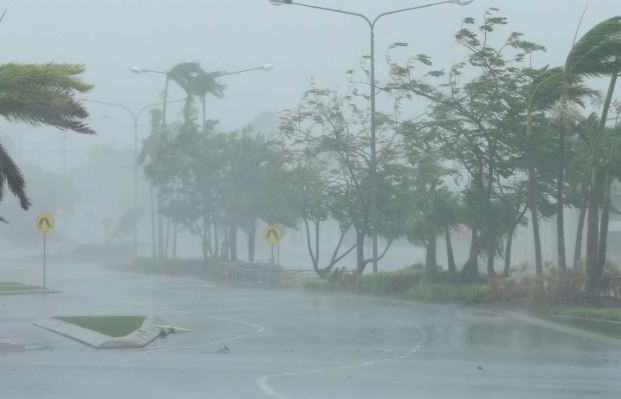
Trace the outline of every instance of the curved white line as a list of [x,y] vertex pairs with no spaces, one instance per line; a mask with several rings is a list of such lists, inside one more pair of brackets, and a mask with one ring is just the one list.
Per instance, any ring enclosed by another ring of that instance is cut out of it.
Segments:
[[280,393],[271,387],[269,385],[268,381],[273,379],[294,376],[299,376],[317,374],[322,374],[365,367],[369,367],[393,361],[406,359],[417,352],[427,340],[427,335],[421,327],[410,323],[399,320],[397,322],[417,329],[421,333],[421,338],[412,349],[402,355],[390,358],[386,358],[373,361],[369,361],[332,368],[291,372],[292,371],[263,376],[256,379],[256,385],[262,392],[271,397],[278,399],[291,399],[291,398]]

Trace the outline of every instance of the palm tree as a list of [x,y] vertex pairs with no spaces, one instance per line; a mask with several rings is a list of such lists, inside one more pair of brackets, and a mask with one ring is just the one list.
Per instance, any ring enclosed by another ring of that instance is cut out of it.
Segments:
[[[93,130],[82,121],[88,117],[88,112],[74,97],[75,92],[86,92],[93,87],[85,83],[77,76],[84,72],[84,67],[80,65],[60,64],[20,64],[10,63],[0,65],[0,116],[10,121],[18,121],[28,123],[35,126],[42,125],[47,125],[55,127],[61,130],[70,130],[81,133],[94,134]],[[13,194],[19,199],[21,207],[26,210],[31,206],[25,190],[25,181],[21,172],[4,147],[0,143],[0,200],[2,199],[5,183]]]
[[[596,135],[601,136],[604,132],[618,76],[621,71],[621,15],[601,22],[584,35],[573,47],[566,62],[571,67],[570,73],[580,75],[595,77],[610,76],[610,82],[603,106],[602,113]],[[587,221],[587,281],[586,292],[591,297],[595,297],[599,289],[606,257],[606,245],[610,204],[610,192],[611,178],[610,167],[594,156],[592,172]],[[604,203],[601,224],[599,218],[600,206]]]
[[186,110],[191,106],[191,99],[196,96],[200,100],[202,107],[202,121],[201,130],[206,122],[206,95],[211,94],[218,98],[223,98],[225,86],[216,81],[216,78],[222,74],[219,72],[207,72],[203,70],[199,63],[193,62],[179,63],[171,69],[168,74],[171,80],[175,82],[187,93]]

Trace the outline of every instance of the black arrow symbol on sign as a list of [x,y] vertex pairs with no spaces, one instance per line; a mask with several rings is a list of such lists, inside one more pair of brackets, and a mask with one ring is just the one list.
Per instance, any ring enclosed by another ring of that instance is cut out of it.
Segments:
[[268,230],[267,237],[268,239],[273,235],[276,240],[280,239],[279,238],[278,232],[273,228],[272,228]]

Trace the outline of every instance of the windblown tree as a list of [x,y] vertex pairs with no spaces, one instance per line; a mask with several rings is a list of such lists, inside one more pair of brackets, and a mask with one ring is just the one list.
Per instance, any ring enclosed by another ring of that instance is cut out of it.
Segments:
[[586,289],[587,294],[592,297],[596,297],[600,287],[603,271],[606,260],[606,246],[610,211],[611,207],[611,187],[613,179],[610,162],[607,158],[597,156],[597,147],[594,143],[603,141],[605,134],[606,126],[619,73],[621,73],[621,16],[611,18],[600,23],[587,32],[573,47],[567,59],[568,73],[592,77],[610,77],[609,85],[602,108],[601,114],[595,135],[587,143],[593,152],[587,225],[587,273],[588,279]]
[[[314,87],[306,92],[297,110],[290,110],[284,114],[281,130],[289,146],[298,154],[298,158],[302,164],[324,165],[321,179],[327,182],[328,192],[332,198],[330,204],[329,217],[340,225],[341,238],[336,245],[337,250],[341,248],[342,240],[346,232],[352,229],[356,239],[356,245],[345,251],[356,249],[356,273],[361,274],[372,260],[365,257],[364,249],[366,241],[371,233],[369,203],[370,205],[370,117],[366,108],[366,99],[354,88],[344,96],[335,91]],[[392,192],[394,178],[391,167],[397,156],[394,129],[389,117],[383,115],[378,118],[378,130],[377,181],[379,223],[376,227],[378,234],[384,238],[386,243],[378,258],[383,258],[389,250],[394,240],[401,234],[398,221],[402,219],[391,211],[397,209],[399,200]],[[336,250],[333,260],[342,258]]]
[[[86,92],[93,87],[85,83],[77,76],[84,72],[84,67],[80,65],[56,64],[51,63],[42,65],[9,63],[0,66],[0,115],[11,122],[24,122],[36,126],[45,125],[52,126],[61,130],[71,130],[79,133],[92,134],[95,132],[83,122],[88,116],[88,112],[75,98],[76,93]],[[19,199],[21,207],[25,210],[31,206],[25,190],[25,181],[20,170],[0,143],[0,201],[2,198],[5,186]]]
[[[502,229],[494,215],[507,180],[514,175],[519,156],[516,152],[515,144],[519,137],[524,135],[525,117],[525,107],[524,88],[528,81],[525,71],[525,59],[531,54],[545,49],[541,46],[523,39],[522,34],[513,32],[503,41],[493,48],[494,34],[498,28],[507,24],[506,18],[497,16],[494,8],[486,12],[478,26],[475,18],[465,18],[463,27],[455,36],[457,43],[468,52],[467,60],[453,66],[447,74],[444,70],[429,70],[421,77],[416,69],[421,66],[430,69],[431,62],[426,55],[413,56],[404,67],[395,62],[391,63],[393,82],[388,88],[410,98],[421,97],[429,101],[431,109],[428,122],[435,125],[446,142],[448,159],[458,163],[466,181],[464,190],[465,218],[472,232],[470,258],[462,270],[464,279],[474,279],[478,273],[478,260],[481,255],[486,255],[488,272],[494,275],[494,259],[503,249],[498,240]],[[445,82],[434,85],[427,80],[445,78]],[[533,220],[538,220],[537,209],[531,209]],[[532,169],[531,178],[535,182],[537,177]]]

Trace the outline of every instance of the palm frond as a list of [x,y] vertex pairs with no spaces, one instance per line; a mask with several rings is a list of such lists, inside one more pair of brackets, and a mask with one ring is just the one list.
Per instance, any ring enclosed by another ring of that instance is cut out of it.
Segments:
[[567,59],[566,68],[570,74],[580,74],[594,77],[621,72],[621,16],[616,16],[600,23],[593,28],[582,37],[573,47]]
[[53,64],[36,65],[28,64],[5,64],[0,66],[0,115],[11,121],[20,121],[36,125],[44,124],[53,126],[63,130],[71,130],[82,133],[93,134],[93,130],[82,121],[89,115],[86,110],[74,97],[75,92],[82,92],[90,90],[92,86],[85,83],[75,76],[85,71],[83,65]]
[[26,210],[30,208],[30,202],[25,191],[25,180],[20,170],[13,161],[11,157],[10,157],[2,144],[0,144],[0,200],[2,199],[2,195],[5,183],[13,194],[19,199],[21,207]]

